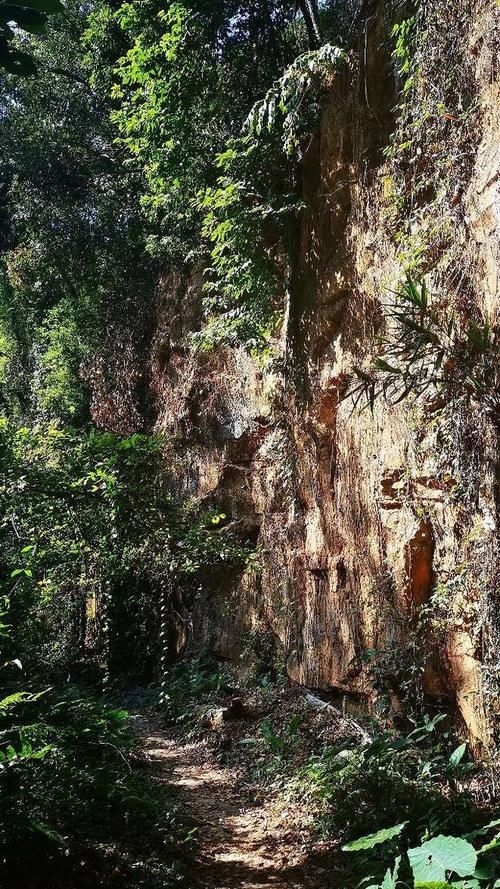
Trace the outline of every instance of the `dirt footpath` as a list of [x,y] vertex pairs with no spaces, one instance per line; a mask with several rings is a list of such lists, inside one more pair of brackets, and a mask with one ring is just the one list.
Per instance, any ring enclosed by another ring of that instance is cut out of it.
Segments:
[[253,800],[250,789],[244,785],[238,769],[219,765],[205,741],[185,744],[166,730],[158,728],[153,720],[143,717],[137,730],[143,741],[145,752],[159,779],[175,789],[180,811],[194,820],[197,826],[197,859],[194,865],[193,883],[207,889],[253,889],[301,887],[320,889],[327,886],[326,875],[308,861],[301,835],[294,830],[286,807],[277,806],[274,798],[257,802]]

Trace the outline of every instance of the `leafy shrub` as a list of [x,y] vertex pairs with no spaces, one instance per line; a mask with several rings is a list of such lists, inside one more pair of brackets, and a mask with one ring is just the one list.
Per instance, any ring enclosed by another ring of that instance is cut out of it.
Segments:
[[[453,871],[457,877],[467,877],[466,882],[455,884],[472,889],[493,885],[497,865],[487,858],[496,850],[497,840],[475,851],[476,841],[499,825],[495,821],[483,828],[489,814],[477,805],[467,788],[475,766],[466,760],[467,744],[458,744],[451,733],[441,729],[446,717],[438,716],[427,719],[405,737],[392,732],[380,732],[365,747],[353,740],[328,746],[297,773],[289,783],[289,793],[316,810],[316,829],[326,840],[343,846],[332,858],[332,867],[339,885],[368,889],[393,889],[407,887],[444,886]],[[417,869],[414,884],[412,870],[416,860],[426,861],[436,853],[436,867],[424,878],[422,869]],[[469,856],[461,871],[456,852],[461,850]],[[480,859],[481,872],[472,861],[477,851]],[[442,845],[448,857],[445,866]],[[439,879],[436,885],[428,880]]]
[[[500,862],[490,853],[500,846],[500,836],[480,845],[477,851],[472,842],[491,832],[500,825],[500,820],[496,819],[465,837],[439,835],[425,840],[421,845],[404,850],[395,860],[393,867],[389,867],[381,884],[372,884],[366,889],[395,889],[399,886],[413,886],[417,889],[444,889],[448,886],[461,887],[465,889],[478,889],[498,886],[500,881],[495,879],[500,871]],[[407,826],[407,822],[390,829],[380,831],[370,836],[363,837],[344,846],[344,851],[353,852],[372,850],[377,845],[392,841],[401,836]],[[457,876],[467,879],[457,881]],[[399,880],[399,876],[404,877],[404,882]]]
[[208,655],[203,655],[198,657],[186,659],[175,664],[166,671],[163,678],[160,699],[160,707],[169,720],[187,724],[193,720],[196,706],[214,704],[220,697],[225,685],[231,682],[232,675],[228,667],[222,666],[212,657]]
[[161,877],[160,885],[170,885],[179,869],[179,848],[182,836],[169,795],[152,784],[133,764],[134,742],[127,728],[127,713],[92,698],[71,686],[63,696],[50,690],[39,694],[19,692],[0,702],[0,824],[1,862],[12,887],[25,885],[35,860],[37,877],[42,880],[55,874],[76,880],[80,886],[117,885],[125,876],[130,887]]
[[303,713],[296,713],[289,719],[280,732],[275,731],[270,720],[264,720],[261,724],[261,733],[269,750],[278,761],[285,757],[294,753],[299,743],[298,731],[304,717]]
[[138,162],[146,186],[142,201],[145,212],[152,223],[148,245],[153,252],[166,258],[168,264],[182,264],[200,255],[199,228],[201,219],[196,194],[215,183],[217,172],[214,160],[231,136],[239,132],[242,121],[256,98],[264,92],[290,54],[288,25],[294,18],[294,7],[287,3],[274,4],[272,13],[260,6],[250,8],[244,4],[234,4],[230,11],[225,2],[172,2],[166,5],[153,0],[120,3],[113,16],[130,45],[116,65],[113,93],[116,104],[112,117],[119,130],[119,141]]
[[198,203],[204,214],[203,234],[211,248],[211,263],[206,276],[204,303],[208,323],[193,339],[202,348],[211,348],[219,343],[233,344],[243,343],[248,349],[261,351],[267,344],[282,314],[283,293],[287,271],[286,251],[288,247],[290,222],[302,208],[294,184],[297,160],[301,153],[304,142],[316,123],[324,93],[345,55],[344,51],[326,43],[321,48],[298,56],[260,101],[255,104],[247,118],[240,137],[229,142],[225,151],[218,156],[217,164],[222,173],[215,186],[202,192]]
[[425,722],[404,738],[388,731],[378,734],[371,743],[363,747],[356,746],[354,742],[327,747],[323,753],[313,758],[295,780],[296,789],[307,798],[317,799],[321,806],[321,831],[347,841],[362,832],[384,829],[404,820],[411,820],[411,837],[417,839],[427,831],[432,834],[438,824],[442,830],[462,824],[465,829],[474,824],[474,805],[467,793],[459,791],[457,780],[472,768],[463,761],[466,746],[454,744],[452,737],[445,732],[438,736],[436,728],[443,716]]
[[71,878],[71,884],[84,887],[120,885],[124,876],[130,888],[159,880],[161,886],[169,885],[179,870],[181,832],[169,794],[156,787],[137,767],[135,743],[128,727],[128,713],[73,686],[67,686],[64,692],[45,687],[35,689],[24,676],[20,659],[4,660],[10,630],[8,610],[4,604],[0,613],[0,671],[8,691],[0,700],[0,865],[2,880],[7,877],[9,887],[24,887],[36,864],[36,877],[43,884],[53,876]]
[[251,555],[251,547],[236,538],[222,514],[182,506],[172,498],[162,459],[162,442],[156,437],[136,434],[125,438],[94,430],[81,432],[49,426],[22,429],[0,420],[0,525],[5,573],[0,590],[10,600],[14,650],[39,671],[59,674],[69,671],[73,677],[83,668],[104,677],[128,674],[132,663],[135,678],[150,678],[156,672],[168,638],[160,637],[175,606],[174,594],[167,592],[175,580],[177,597],[183,588],[188,601],[202,570],[206,583],[217,579],[217,572],[230,566],[238,571]]

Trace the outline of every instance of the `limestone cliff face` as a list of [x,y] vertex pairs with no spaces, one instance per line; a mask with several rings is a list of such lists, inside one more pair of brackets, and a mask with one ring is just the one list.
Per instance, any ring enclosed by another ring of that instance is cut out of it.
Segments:
[[[290,295],[277,348],[281,360],[265,367],[238,348],[197,357],[185,340],[195,317],[199,282],[163,282],[151,352],[152,386],[158,408],[157,428],[180,436],[185,443],[184,490],[199,498],[213,498],[253,536],[261,550],[262,571],[239,579],[232,591],[195,602],[192,631],[221,655],[237,658],[245,648],[250,630],[274,635],[290,677],[304,685],[361,693],[370,701],[385,694],[398,712],[408,683],[414,683],[427,697],[456,708],[477,748],[490,742],[495,713],[494,680],[498,662],[498,546],[497,433],[486,417],[463,404],[451,413],[431,399],[408,399],[393,407],[378,399],[371,410],[342,397],[355,368],[370,359],[391,292],[415,262],[426,276],[433,299],[442,300],[459,313],[479,307],[492,324],[499,321],[500,215],[498,180],[500,153],[500,111],[495,47],[498,43],[498,8],[488,1],[471,3],[428,2],[426,39],[417,35],[416,101],[429,102],[415,111],[412,152],[398,146],[405,110],[394,110],[401,98],[401,85],[393,74],[387,32],[390,3],[373,4],[359,47],[331,89],[318,130],[302,162],[303,213],[298,226]],[[436,77],[449,65],[462,65],[465,96],[444,95]],[[402,184],[411,201],[401,210],[396,196]]]

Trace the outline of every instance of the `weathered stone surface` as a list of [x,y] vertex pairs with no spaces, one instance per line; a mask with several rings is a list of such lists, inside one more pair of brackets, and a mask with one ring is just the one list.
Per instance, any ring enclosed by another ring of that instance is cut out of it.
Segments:
[[[286,373],[268,370],[241,349],[222,349],[203,357],[191,351],[186,336],[199,316],[199,280],[162,282],[150,359],[152,392],[157,404],[157,429],[180,436],[186,448],[177,470],[183,492],[221,504],[230,517],[241,520],[262,549],[262,572],[246,574],[231,591],[195,600],[192,633],[223,656],[239,658],[249,633],[272,632],[291,678],[313,688],[334,687],[375,697],[368,652],[394,652],[394,668],[386,667],[387,691],[399,708],[398,671],[406,660],[417,665],[424,642],[428,647],[423,662],[425,693],[456,706],[476,747],[490,743],[494,697],[485,675],[494,676],[498,659],[498,540],[497,433],[482,415],[458,411],[443,431],[436,406],[423,400],[389,406],[377,400],[371,412],[341,398],[354,368],[371,353],[387,295],[405,275],[400,246],[392,235],[383,153],[394,123],[395,92],[382,46],[383,0],[379,0],[367,32],[362,71],[355,61],[339,75],[325,106],[321,124],[303,159],[302,188],[306,208],[298,225],[291,292],[276,345]],[[500,111],[494,31],[499,16],[492,3],[476,2],[470,28],[457,34],[475,67],[477,99],[482,109],[474,146],[450,143],[450,152],[473,151],[469,182],[443,195],[440,219],[428,218],[423,198],[421,229],[440,222],[452,236],[437,250],[428,285],[453,307],[461,308],[461,282],[467,280],[467,298],[495,322],[499,315],[500,221]],[[418,622],[431,599],[435,612],[425,641],[418,635]],[[453,18],[455,6],[442,3],[442,11]],[[418,241],[418,226],[410,235]]]
[[[497,510],[495,487],[496,434],[480,416],[458,417],[446,444],[425,403],[375,404],[373,411],[357,409],[340,398],[352,369],[370,351],[385,292],[401,279],[402,269],[388,226],[382,191],[384,174],[380,151],[390,131],[393,95],[378,37],[380,14],[369,34],[368,59],[369,109],[361,99],[357,72],[340,74],[303,163],[303,193],[306,206],[298,233],[294,281],[279,349],[295,371],[292,378],[268,373],[241,350],[224,350],[201,360],[174,343],[190,320],[159,321],[154,362],[160,411],[158,428],[182,431],[192,447],[188,487],[201,498],[216,497],[228,512],[255,527],[263,554],[261,575],[248,574],[231,593],[195,605],[194,627],[221,655],[237,657],[249,631],[272,630],[292,678],[311,687],[334,687],[373,696],[365,652],[395,650],[402,659],[414,657],[419,615],[437,589],[446,601],[436,620],[435,638],[425,665],[425,693],[454,702],[476,744],[487,744],[492,721],[485,717],[482,640],[489,634],[489,659],[494,658],[494,629],[488,629],[496,580]],[[479,3],[471,39],[476,57],[479,94],[484,106],[476,160],[462,205],[453,215],[456,243],[465,247],[461,262],[474,286],[475,298],[494,321],[499,305],[499,155],[498,86],[491,83],[489,16]],[[388,678],[389,694],[397,700],[397,679]],[[468,487],[466,501],[455,495],[457,486]],[[458,298],[450,288],[447,299]]]

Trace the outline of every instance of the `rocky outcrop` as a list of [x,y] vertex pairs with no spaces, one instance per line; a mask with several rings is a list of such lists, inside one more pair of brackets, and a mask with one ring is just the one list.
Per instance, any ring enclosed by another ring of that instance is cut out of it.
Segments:
[[[500,132],[495,43],[498,39],[498,9],[477,1],[471,15],[458,3],[430,2],[427,40],[439,40],[439,68],[462,63],[471,99],[449,95],[449,107],[443,107],[429,46],[416,46],[414,118],[405,124],[399,79],[393,75],[387,37],[390,3],[379,2],[364,25],[361,50],[338,76],[302,165],[302,195],[306,206],[298,226],[289,301],[276,345],[277,360],[265,364],[236,348],[196,356],[185,339],[195,322],[197,282],[163,282],[150,361],[158,415],[157,428],[180,437],[185,447],[181,476],[185,492],[215,501],[256,540],[261,553],[261,570],[249,572],[228,591],[199,599],[194,605],[194,634],[223,656],[237,658],[260,633],[272,634],[290,677],[306,686],[360,693],[368,702],[385,695],[401,716],[410,684],[441,706],[456,709],[477,749],[491,742],[497,703],[493,683],[498,668],[497,563],[498,530],[497,431],[483,413],[464,402],[451,411],[428,396],[391,405],[377,399],[371,409],[344,397],[355,368],[369,359],[392,292],[410,267],[426,275],[432,299],[445,301],[457,314],[478,311],[493,324],[498,323],[500,204],[498,185]],[[413,127],[414,155],[409,161],[398,141],[403,126]],[[410,198],[402,210],[398,202],[399,175]],[[435,177],[434,163],[450,171]],[[430,141],[435,118],[436,142]]]

